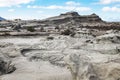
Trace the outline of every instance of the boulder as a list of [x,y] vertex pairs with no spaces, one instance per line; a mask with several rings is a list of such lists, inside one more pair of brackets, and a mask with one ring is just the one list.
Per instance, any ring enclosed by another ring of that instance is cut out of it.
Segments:
[[10,60],[6,57],[4,56],[6,55],[0,54],[0,75],[7,74],[14,72],[16,69],[15,67]]

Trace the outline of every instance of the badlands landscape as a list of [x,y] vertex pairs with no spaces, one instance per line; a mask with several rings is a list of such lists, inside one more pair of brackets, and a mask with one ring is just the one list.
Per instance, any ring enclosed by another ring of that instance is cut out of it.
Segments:
[[0,21],[0,80],[120,80],[120,23],[118,22],[107,22],[102,20],[99,16],[94,13],[90,15],[80,15],[76,12],[68,12],[57,16],[53,17],[42,20],[26,20],[17,19],[13,21],[8,20],[4,20],[6,19]]

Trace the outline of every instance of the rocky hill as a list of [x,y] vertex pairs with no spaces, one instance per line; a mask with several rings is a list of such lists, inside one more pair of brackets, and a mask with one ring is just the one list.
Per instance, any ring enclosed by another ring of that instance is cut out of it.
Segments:
[[94,13],[90,15],[80,15],[76,12],[68,12],[66,13],[58,15],[60,16],[51,17],[41,21],[41,22],[46,23],[50,23],[51,24],[52,23],[58,25],[58,24],[62,24],[70,22],[83,23],[96,22],[103,22],[101,18],[97,15]]
[[[54,17],[46,18],[48,19],[38,20],[21,20],[17,19],[19,20],[9,21],[1,21],[0,24],[1,29],[3,26],[6,30],[7,27],[10,27],[8,28],[14,31],[16,30],[17,31],[23,31],[23,32],[27,30],[28,30],[29,27],[35,28],[35,30],[40,32],[42,28],[43,29],[44,27],[44,31],[42,30],[43,32],[59,32],[64,30],[68,28],[70,29],[71,28],[75,28],[77,30],[79,28],[95,29],[102,30],[112,30],[110,29],[116,30],[120,30],[120,23],[118,22],[107,22],[102,20],[98,15],[94,13],[90,15],[80,15],[76,12],[66,12],[68,13],[64,13]],[[56,31],[56,27],[59,30],[57,31]],[[5,29],[4,32],[6,31]],[[9,32],[11,32],[10,30]],[[3,33],[3,30],[2,31]]]
[[100,29],[106,30],[111,29],[120,29],[120,23],[110,22],[103,21],[99,16],[94,13],[90,15],[80,15],[76,12],[68,12],[66,13],[58,15],[60,16],[51,17],[37,22],[40,24],[44,24],[50,26],[58,26],[67,27],[65,26],[69,27],[67,26],[72,26],[84,28]]

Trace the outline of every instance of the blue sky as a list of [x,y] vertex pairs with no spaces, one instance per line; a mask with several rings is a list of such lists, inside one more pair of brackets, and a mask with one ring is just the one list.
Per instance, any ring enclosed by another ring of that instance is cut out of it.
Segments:
[[43,19],[48,17],[60,15],[58,14],[63,13],[70,11],[75,11],[79,13],[81,15],[88,15],[94,13],[95,13],[100,16],[103,20],[108,21],[120,21],[120,0],[0,0],[0,16],[5,18],[8,19],[14,19],[18,18],[25,19]]

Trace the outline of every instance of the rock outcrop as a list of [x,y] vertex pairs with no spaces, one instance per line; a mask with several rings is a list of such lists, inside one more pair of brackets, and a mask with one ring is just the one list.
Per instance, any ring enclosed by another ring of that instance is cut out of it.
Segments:
[[10,58],[8,58],[4,55],[0,53],[0,75],[8,74],[14,72],[16,69],[14,65],[12,64],[11,60],[8,59]]
[[[105,30],[114,28],[116,29],[119,28],[119,23],[108,23],[103,21],[100,17],[95,14],[84,16],[80,15],[76,12],[67,12],[69,13],[62,14],[58,16],[49,18],[44,20],[27,21],[24,25],[28,25],[25,29],[22,24],[18,25],[12,27],[16,32],[15,32],[4,33],[8,36],[4,36],[4,35],[0,37],[0,80],[120,80],[120,31],[118,30],[111,30],[107,31]],[[53,27],[52,30],[54,34],[48,30],[49,31],[43,32],[17,32],[17,31],[17,30],[26,29],[29,25],[34,23],[34,24],[38,26],[33,26],[37,29],[42,26],[47,29]],[[57,26],[57,30],[62,30],[54,32],[53,28]],[[6,22],[2,21],[0,23],[6,26]],[[8,21],[7,24],[11,23],[12,25],[12,21]],[[63,35],[58,35],[63,31]],[[72,34],[75,33],[74,35]],[[35,35],[40,35],[38,36]]]
[[[120,57],[119,53],[120,53],[119,47],[120,43],[113,43],[115,42],[107,43],[100,43],[102,42],[96,43],[95,40],[96,42],[96,37],[92,38],[76,38],[68,36],[58,35],[50,35],[54,37],[54,39],[47,39],[47,37],[31,37],[13,38],[15,37],[4,38],[0,40],[0,49],[1,53],[0,55],[2,59],[0,64],[2,65],[1,72],[2,75],[0,77],[1,80],[48,80],[115,80],[119,79],[120,73]],[[94,42],[86,42],[88,39],[92,41]],[[8,66],[7,69],[3,66]],[[109,37],[104,36],[108,39]],[[120,39],[116,38],[114,38],[118,40]],[[14,71],[15,67],[17,69]],[[116,47],[118,47],[117,51]],[[5,75],[2,74],[7,74]]]
[[96,29],[103,30],[116,29],[114,30],[118,29],[119,31],[120,27],[120,23],[114,22],[107,22],[102,20],[99,16],[94,13],[90,15],[80,15],[76,12],[66,12],[68,13],[61,14],[58,16],[48,18],[43,20],[37,21],[36,22],[40,24],[44,24],[44,26],[46,25],[51,27],[52,26],[58,26],[64,28],[72,26],[83,28],[85,28]]
[[70,22],[71,22],[71,25],[73,21],[77,23],[83,23],[96,22],[103,22],[101,18],[97,15],[94,13],[90,15],[80,15],[76,12],[66,12],[68,13],[61,14],[58,16],[53,17],[45,19],[46,20],[40,21],[46,24],[49,23],[54,23],[52,24],[56,25],[60,24],[58,25],[63,24]]
[[120,76],[120,63],[118,63],[110,61],[101,63],[102,62],[98,63],[90,62],[89,58],[88,60],[87,60],[81,56],[77,54],[71,54],[73,55],[68,55],[65,59],[66,65],[67,63],[68,68],[70,71],[72,75],[73,80],[118,80],[120,79],[119,74]]
[[[61,14],[59,16],[51,17],[46,19],[40,20],[30,20],[26,21],[22,20],[18,21],[20,20],[16,21],[4,21],[0,22],[2,28],[3,26],[5,27],[9,27],[9,26],[13,27],[17,24],[21,26],[18,31],[23,31],[28,28],[26,27],[33,27],[37,29],[40,29],[42,27],[49,28],[53,27],[51,28],[59,27],[61,29],[70,28],[68,27],[83,28],[97,29],[100,30],[108,30],[112,29],[116,30],[120,30],[120,23],[118,22],[107,22],[102,20],[98,15],[94,13],[90,15],[80,15],[76,12],[69,12]],[[14,27],[16,28],[10,28],[14,30],[15,30],[19,27]]]

